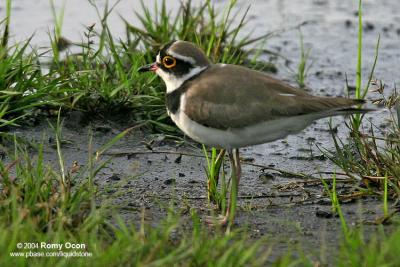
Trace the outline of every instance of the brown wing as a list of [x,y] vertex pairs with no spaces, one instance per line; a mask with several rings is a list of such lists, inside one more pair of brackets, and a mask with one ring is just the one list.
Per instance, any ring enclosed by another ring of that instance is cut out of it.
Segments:
[[348,107],[356,104],[355,100],[340,98],[325,98],[312,96],[301,90],[293,87],[260,72],[250,70],[243,67],[232,65],[214,65],[188,84],[189,89],[186,93],[186,106],[183,108],[187,116],[201,124],[218,129],[237,128],[243,127],[265,121],[286,117],[320,112],[343,107]]

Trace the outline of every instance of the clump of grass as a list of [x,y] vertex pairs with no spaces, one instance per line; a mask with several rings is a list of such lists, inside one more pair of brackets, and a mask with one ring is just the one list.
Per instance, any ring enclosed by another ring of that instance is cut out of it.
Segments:
[[294,77],[297,83],[300,88],[305,88],[306,86],[306,80],[311,67],[312,67],[313,63],[314,62],[310,59],[311,51],[311,47],[307,48],[304,45],[304,38],[302,33],[301,28],[299,28],[300,44],[300,59],[296,70],[292,68],[289,66],[287,66],[289,71]]
[[[14,99],[20,95],[29,88],[24,78],[32,71],[31,64],[34,60],[24,54],[27,46],[28,46],[28,42],[20,48],[16,45],[12,52],[9,46],[9,28],[11,16],[11,0],[6,0],[6,16],[0,23],[0,27],[4,28],[0,36],[0,98],[1,103],[0,106],[0,129],[6,126],[13,124],[20,117],[11,117],[10,114],[14,113],[15,109],[21,107],[12,105]],[[15,90],[15,87],[22,87],[22,90]],[[21,81],[21,83],[17,82]]]
[[60,84],[60,79],[56,79],[48,80],[49,76],[42,74],[38,62],[37,56],[34,52],[26,54],[26,51],[29,44],[29,40],[20,45],[16,45],[9,47],[0,47],[0,98],[1,102],[0,107],[0,128],[9,125],[14,125],[17,120],[30,114],[36,107],[57,106],[59,105],[57,93],[52,93],[50,89],[57,88]]
[[[103,115],[123,113],[128,110],[132,115],[133,120],[139,121],[146,120],[153,121],[160,129],[167,120],[161,83],[154,77],[139,75],[136,70],[144,61],[144,53],[127,47],[121,42],[116,43],[108,28],[107,17],[111,11],[105,7],[104,16],[99,19],[104,22],[100,33],[95,32],[94,25],[88,26],[85,33],[86,39],[80,44],[70,42],[61,36],[63,10],[58,14],[53,7],[55,29],[53,34],[49,34],[51,46],[50,52],[52,56],[50,62],[44,59],[48,56],[46,52],[40,54],[35,50],[27,52],[30,43],[30,39],[23,43],[8,47],[4,45],[0,47],[0,82],[2,89],[0,96],[2,103],[0,109],[1,126],[9,125],[21,118],[39,110],[52,109],[56,110],[60,107],[67,109],[78,109],[93,115]],[[1,44],[5,44],[8,36],[7,20],[3,23],[5,28]],[[82,48],[81,53],[75,54],[71,52],[70,47],[78,45]],[[167,125],[164,130],[171,130],[171,127]],[[99,45],[95,45],[97,40]]]
[[[93,175],[99,171],[104,165],[104,162],[97,162],[98,166],[91,164],[79,170],[74,170],[65,166],[64,158],[61,149],[61,129],[60,112],[59,114],[57,124],[53,126],[57,148],[57,152],[59,164],[59,170],[58,172],[49,166],[45,166],[43,156],[43,145],[39,145],[37,155],[34,160],[29,154],[26,148],[14,138],[15,148],[14,154],[8,164],[1,162],[0,166],[1,198],[2,222],[6,224],[12,224],[16,222],[25,222],[31,225],[33,230],[45,233],[51,231],[73,231],[81,225],[85,223],[85,218],[87,214],[96,212],[94,207],[91,201],[95,194],[93,190]],[[117,135],[111,142],[118,140],[126,134],[124,131],[121,135]],[[72,190],[72,183],[78,183],[78,185]]]
[[[340,167],[351,177],[357,176],[363,179],[365,186],[376,194],[380,194],[384,188],[384,182],[387,176],[388,196],[391,198],[400,198],[400,146],[399,142],[400,134],[400,128],[392,111],[391,120],[388,128],[389,130],[385,136],[381,137],[376,136],[375,132],[380,129],[372,123],[369,128],[370,134],[364,134],[359,132],[351,135],[349,144],[345,144],[344,141],[332,135],[336,150],[334,153],[327,153],[327,155],[334,163]],[[396,92],[393,95],[387,98],[382,94],[381,98],[374,101],[385,105],[389,109],[394,108],[400,99]],[[383,93],[384,85],[379,82],[380,91]],[[355,129],[350,125],[349,127],[351,131]]]
[[309,71],[312,66],[313,62],[309,63],[309,59],[311,50],[311,48],[305,49],[304,44],[303,35],[301,31],[302,30],[299,30],[300,38],[300,61],[297,67],[297,71],[296,80],[300,88],[304,88],[305,86],[305,82],[308,75]]
[[[208,200],[211,202],[217,204],[220,209],[224,212],[226,208],[226,194],[229,186],[226,182],[225,175],[223,171],[224,167],[224,162],[225,150],[223,149],[217,154],[217,148],[211,148],[211,157],[209,154],[205,146],[203,144],[203,152],[205,156],[207,164],[206,172],[207,176],[208,184],[207,182]],[[220,175],[222,175],[222,180],[221,178],[222,183],[220,186],[220,190],[218,190],[219,186],[220,179]]]
[[[0,50],[0,132],[7,126],[16,125],[18,120],[31,115],[39,108],[59,107],[69,98],[66,96],[67,88],[62,88],[67,79],[54,75],[50,73],[44,74],[40,62],[40,55],[35,51],[28,51],[31,38],[19,44],[8,45],[8,27],[9,19],[0,23],[0,27],[4,26],[4,31],[2,36]],[[10,13],[9,6],[6,13]]]

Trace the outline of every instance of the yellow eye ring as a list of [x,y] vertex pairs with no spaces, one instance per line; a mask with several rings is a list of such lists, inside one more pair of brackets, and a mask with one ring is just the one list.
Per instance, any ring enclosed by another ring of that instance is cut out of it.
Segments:
[[165,68],[169,69],[175,67],[176,65],[176,59],[170,56],[165,56],[162,61]]

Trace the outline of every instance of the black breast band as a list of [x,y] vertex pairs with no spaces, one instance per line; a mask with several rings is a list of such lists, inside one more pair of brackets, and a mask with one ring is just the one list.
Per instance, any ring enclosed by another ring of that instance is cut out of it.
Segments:
[[173,91],[169,93],[166,94],[166,104],[167,108],[170,113],[174,114],[179,110],[180,106],[180,101],[181,97],[189,88],[192,80],[196,78],[201,74],[205,71],[204,70],[189,79],[183,82],[181,86]]

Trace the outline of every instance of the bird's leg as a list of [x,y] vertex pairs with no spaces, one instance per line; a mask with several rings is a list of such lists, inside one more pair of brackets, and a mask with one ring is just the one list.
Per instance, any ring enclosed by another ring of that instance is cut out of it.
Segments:
[[240,180],[241,172],[241,168],[239,156],[239,149],[234,149],[229,152],[229,156],[231,168],[231,187],[229,201],[225,215],[218,218],[214,218],[210,217],[206,219],[206,223],[213,225],[226,225],[228,221],[233,224],[233,222],[236,209],[236,205],[238,192],[238,185]]
[[229,203],[226,214],[225,215],[226,220],[231,224],[233,224],[236,210],[237,199],[238,193],[238,186],[240,181],[241,175],[241,168],[239,154],[239,149],[233,149],[232,153],[233,161],[233,165],[232,167],[234,171],[232,173],[232,181],[231,179],[232,185],[231,183],[230,198]]

